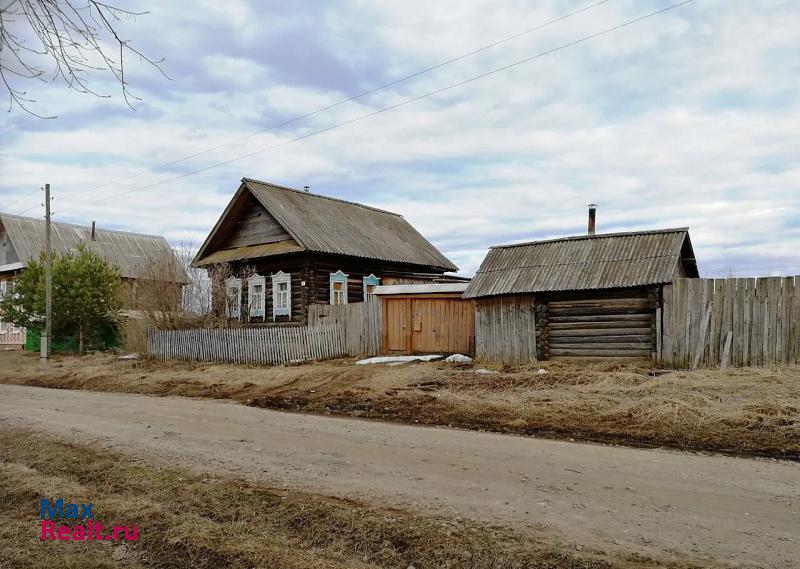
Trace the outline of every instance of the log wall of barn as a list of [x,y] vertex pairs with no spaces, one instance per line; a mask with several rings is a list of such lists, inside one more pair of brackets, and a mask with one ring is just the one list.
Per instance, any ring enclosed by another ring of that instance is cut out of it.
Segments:
[[580,291],[541,295],[537,296],[539,344],[539,354],[542,359],[565,357],[621,357],[652,358],[656,350],[656,310],[659,306],[659,287],[639,287],[604,291]]

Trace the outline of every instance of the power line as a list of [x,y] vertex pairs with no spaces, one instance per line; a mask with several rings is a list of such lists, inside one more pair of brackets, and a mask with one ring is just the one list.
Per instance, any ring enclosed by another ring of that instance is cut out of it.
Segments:
[[523,31],[421,70],[338,101],[301,115],[299,115],[250,134],[225,142],[198,152],[146,169],[127,177],[119,178],[85,190],[69,194],[63,197],[68,198],[87,193],[121,182],[133,179],[145,174],[178,164],[230,145],[238,143],[316,115],[347,103],[354,101],[459,61],[513,40],[592,9],[606,3],[611,0],[601,0],[594,3]]
[[[112,195],[107,197],[118,197],[141,191],[197,174],[272,150],[321,134],[328,132],[407,105],[454,88],[465,85],[484,78],[546,56],[559,51],[613,32],[657,15],[661,14],[688,4],[695,0],[686,0],[680,2],[604,30],[586,36],[554,48],[492,70],[426,93],[402,101],[340,123],[299,136],[274,145],[251,152],[195,170],[130,190]],[[89,202],[82,202],[61,210],[62,213]]]
[[[10,208],[16,204],[21,202],[25,200],[29,197],[32,196],[40,191],[40,190],[37,189],[32,192],[25,195],[5,206],[6,208]],[[28,208],[28,210],[23,210],[26,211],[33,208]]]

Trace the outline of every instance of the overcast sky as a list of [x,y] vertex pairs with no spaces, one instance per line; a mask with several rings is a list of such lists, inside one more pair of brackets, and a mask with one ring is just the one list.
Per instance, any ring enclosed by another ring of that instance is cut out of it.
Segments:
[[490,245],[585,233],[587,203],[598,203],[598,232],[689,226],[702,275],[800,274],[800,3],[792,0],[700,0],[603,36],[390,111],[224,165],[140,191],[133,190],[312,133],[571,42],[672,4],[661,0],[611,0],[588,11],[414,79],[295,123],[155,171],[147,169],[259,131],[541,24],[598,1],[383,1],[301,2],[228,0],[197,2],[124,3],[125,7],[149,9],[151,13],[123,26],[123,35],[152,57],[165,57],[164,69],[171,80],[131,60],[128,76],[132,91],[144,99],[130,111],[113,84],[99,79],[94,87],[113,96],[108,100],[75,94],[58,85],[29,84],[36,112],[58,114],[57,120],[39,120],[14,109],[0,118],[0,210],[40,216],[38,194],[6,207],[48,181],[53,186],[55,219],[163,235],[172,241],[203,241],[244,175],[400,212],[468,275],[474,272]]

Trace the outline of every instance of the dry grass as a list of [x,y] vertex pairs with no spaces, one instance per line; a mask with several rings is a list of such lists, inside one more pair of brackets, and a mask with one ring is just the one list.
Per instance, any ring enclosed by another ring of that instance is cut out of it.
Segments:
[[493,375],[479,375],[470,367],[438,363],[397,366],[354,366],[350,359],[298,366],[254,367],[173,362],[119,361],[112,356],[60,357],[47,369],[40,367],[34,354],[0,353],[0,382],[75,389],[233,399],[254,406],[427,424],[639,445],[655,445],[800,459],[800,366],[663,372],[639,363],[600,362],[590,363],[548,362],[542,365],[549,373],[537,374],[538,367],[507,369]]
[[[554,542],[551,536],[518,533],[507,529],[468,521],[420,515],[307,493],[279,490],[240,480],[151,467],[123,456],[84,445],[68,444],[17,429],[0,428],[0,494],[4,508],[0,534],[0,566],[20,568],[59,567],[103,568],[120,567],[221,568],[340,569],[397,568],[438,569],[442,568],[499,569],[545,568],[554,569],[631,569],[657,566],[686,568],[686,564],[661,564],[655,560],[634,556],[620,557],[597,551],[580,552]],[[40,542],[37,537],[38,497],[63,497],[66,501],[93,502],[97,521],[106,524],[139,525],[140,540],[124,546],[99,542]]]

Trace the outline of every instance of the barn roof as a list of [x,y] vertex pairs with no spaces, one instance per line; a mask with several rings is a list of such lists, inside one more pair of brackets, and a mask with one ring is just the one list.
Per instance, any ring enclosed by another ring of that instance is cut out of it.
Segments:
[[[186,274],[175,258],[173,251],[164,237],[99,228],[95,228],[95,239],[92,240],[91,227],[53,221],[51,225],[51,241],[53,251],[62,254],[75,252],[81,243],[89,250],[118,268],[120,275],[125,278],[153,278],[154,266],[158,265],[157,273],[160,279],[169,282],[186,282]],[[0,223],[5,229],[19,261],[25,265],[39,257],[45,246],[45,223],[44,219],[24,217],[0,212]],[[169,268],[159,265],[165,262],[171,264]]]
[[697,269],[687,227],[637,232],[588,235],[492,247],[480,267],[465,293],[465,298],[475,298],[495,295],[629,287],[670,282],[680,274],[680,264],[682,260],[688,276],[697,276]]
[[234,203],[241,198],[244,192],[250,192],[256,199],[277,221],[292,238],[290,250],[256,255],[249,252],[244,256],[236,250],[223,250],[222,258],[233,260],[289,252],[306,251],[342,255],[409,264],[447,271],[457,271],[457,267],[439,251],[399,214],[356,203],[247,178],[243,178],[241,186],[194,259],[195,265],[207,265],[220,256],[213,246],[215,236],[222,228],[226,219],[232,212]]

